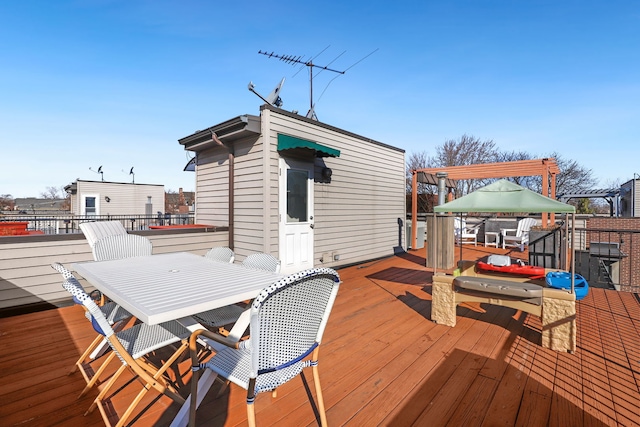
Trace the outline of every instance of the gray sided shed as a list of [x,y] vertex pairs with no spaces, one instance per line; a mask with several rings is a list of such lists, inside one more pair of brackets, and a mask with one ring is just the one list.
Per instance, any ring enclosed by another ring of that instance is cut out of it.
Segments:
[[635,178],[628,181],[621,185],[620,190],[619,216],[624,217],[640,217],[640,179]]
[[[240,259],[253,252],[265,252],[281,258],[284,273],[316,266],[339,266],[392,255],[396,249],[402,246],[400,226],[405,216],[405,156],[403,150],[264,104],[260,116],[242,115],[178,140],[185,149],[196,153],[196,222],[229,227],[230,244]],[[299,189],[301,183],[308,186],[304,192]]]

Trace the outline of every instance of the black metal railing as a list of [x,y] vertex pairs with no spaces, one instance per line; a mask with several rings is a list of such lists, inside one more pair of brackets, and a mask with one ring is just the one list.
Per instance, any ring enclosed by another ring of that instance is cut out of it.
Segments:
[[[584,277],[588,282],[590,286],[636,292],[640,292],[640,230],[601,229],[591,228],[576,228],[573,238],[575,249],[576,272]],[[535,231],[530,231],[529,250],[529,261],[531,265],[536,265],[548,268],[562,268],[566,263],[567,238],[571,239],[571,231],[562,226],[553,230]]]

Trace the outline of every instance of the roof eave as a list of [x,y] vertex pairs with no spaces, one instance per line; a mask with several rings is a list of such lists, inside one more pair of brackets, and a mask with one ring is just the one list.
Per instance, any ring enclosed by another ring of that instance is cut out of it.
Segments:
[[261,130],[260,121],[260,117],[251,115],[241,115],[224,122],[194,133],[177,141],[184,146],[185,150],[198,152],[210,148],[218,146],[218,143],[213,138],[213,133],[220,140],[226,143],[232,143],[239,139],[245,138],[251,135],[259,135]]

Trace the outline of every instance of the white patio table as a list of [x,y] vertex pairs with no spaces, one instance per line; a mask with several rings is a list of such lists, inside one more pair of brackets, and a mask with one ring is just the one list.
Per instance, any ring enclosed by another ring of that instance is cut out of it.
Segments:
[[[237,264],[221,263],[190,253],[170,253],[148,256],[106,261],[73,263],[72,268],[96,288],[127,310],[138,319],[149,324],[156,324],[172,320],[177,320],[192,332],[203,327],[191,316],[200,312],[255,298],[260,290],[282,277],[278,274],[266,271],[249,269]],[[205,370],[198,384],[198,405],[216,378],[211,370]],[[171,426],[185,426],[188,422],[189,399],[187,399]],[[248,323],[245,318],[238,321],[239,327],[231,330],[230,337],[240,338]],[[215,348],[220,344],[208,341],[209,345]]]

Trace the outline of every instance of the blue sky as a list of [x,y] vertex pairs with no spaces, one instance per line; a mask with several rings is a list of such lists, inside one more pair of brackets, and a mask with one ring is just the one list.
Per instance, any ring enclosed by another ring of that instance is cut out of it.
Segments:
[[26,0],[0,3],[0,193],[21,197],[37,196],[49,186],[63,186],[77,179],[101,179],[94,171],[102,164],[105,181],[130,182],[129,168],[134,167],[136,183],[164,184],[167,190],[195,190],[194,174],[182,171],[189,157],[176,140],[242,114],[259,114],[260,100],[246,89],[250,80],[266,96],[283,76],[286,80],[281,93],[285,109],[306,113],[309,107],[308,70],[257,54],[259,50],[302,57],[347,72],[340,76],[326,71],[315,75],[313,88],[317,115],[321,121],[406,150],[433,155],[436,146],[465,134],[492,140],[503,150],[522,150],[541,156],[556,151],[592,170],[602,187],[613,181],[627,181],[640,171],[640,5],[637,1],[510,0],[374,1],[268,2],[75,0],[39,1]]

